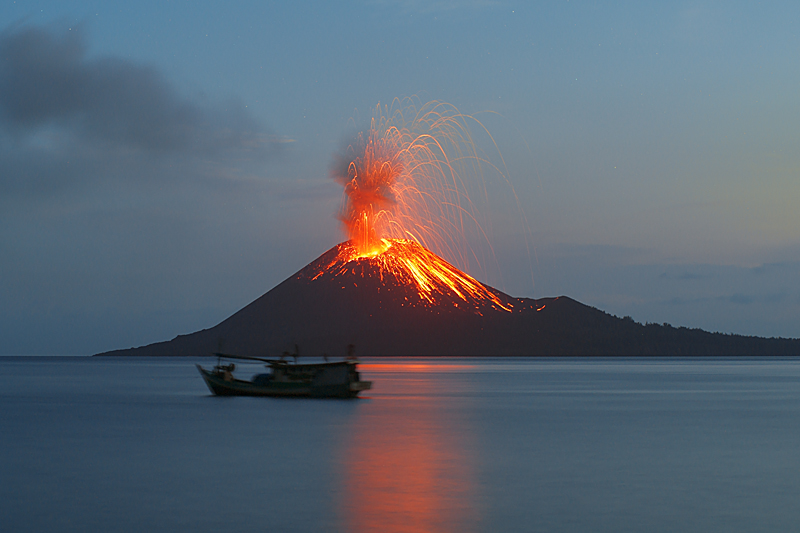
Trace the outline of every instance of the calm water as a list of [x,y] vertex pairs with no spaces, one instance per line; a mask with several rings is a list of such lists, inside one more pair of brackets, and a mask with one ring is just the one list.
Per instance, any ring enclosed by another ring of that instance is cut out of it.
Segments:
[[375,384],[367,399],[351,401],[211,397],[192,363],[212,360],[162,359],[0,358],[0,520],[4,531],[340,531],[345,532],[460,531],[797,531],[800,516],[800,360],[556,359],[410,359],[365,359],[361,373]]

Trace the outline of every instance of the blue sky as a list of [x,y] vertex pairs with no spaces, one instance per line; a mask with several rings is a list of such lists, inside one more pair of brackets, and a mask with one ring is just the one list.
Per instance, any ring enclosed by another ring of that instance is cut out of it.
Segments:
[[0,334],[3,353],[88,353],[150,343],[215,325],[345,238],[335,218],[342,190],[329,176],[330,163],[356,122],[363,123],[375,105],[406,97],[447,102],[483,121],[495,139],[529,227],[530,261],[516,204],[499,184],[492,210],[492,240],[500,269],[484,280],[518,297],[568,296],[617,315],[647,321],[754,335],[800,337],[800,141],[798,4],[790,2],[400,2],[43,2],[18,0],[0,5]]

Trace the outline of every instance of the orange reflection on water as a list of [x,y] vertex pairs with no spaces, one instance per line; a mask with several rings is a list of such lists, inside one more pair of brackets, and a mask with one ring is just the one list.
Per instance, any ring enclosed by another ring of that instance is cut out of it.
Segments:
[[402,363],[389,363],[382,362],[378,363],[360,363],[359,370],[363,372],[421,372],[446,372],[470,370],[475,368],[475,365],[453,364]]
[[[400,380],[407,395],[392,397],[375,397],[359,406],[359,414],[344,453],[342,510],[346,530],[356,532],[436,532],[469,531],[475,529],[478,512],[472,459],[465,446],[470,435],[449,419],[447,411],[431,393],[435,382],[429,379],[419,379],[413,374]],[[370,378],[386,381],[390,377],[377,375]],[[396,365],[408,370],[406,365]]]

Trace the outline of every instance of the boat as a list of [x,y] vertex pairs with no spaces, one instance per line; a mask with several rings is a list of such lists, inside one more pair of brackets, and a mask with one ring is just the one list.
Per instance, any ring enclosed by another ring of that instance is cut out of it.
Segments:
[[[196,365],[212,393],[221,396],[262,396],[285,397],[346,398],[356,397],[360,392],[371,389],[372,382],[361,380],[357,367],[359,360],[349,357],[342,361],[315,363],[303,363],[291,362],[284,359],[275,359],[217,354],[219,360],[211,371]],[[237,365],[232,362],[223,365],[222,359],[240,359],[264,362],[269,372],[255,375],[250,381],[234,378],[233,373]]]

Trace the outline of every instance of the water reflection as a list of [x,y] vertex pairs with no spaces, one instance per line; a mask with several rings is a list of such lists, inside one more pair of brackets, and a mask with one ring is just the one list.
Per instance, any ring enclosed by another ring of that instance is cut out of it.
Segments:
[[[473,430],[461,415],[455,417],[441,379],[433,380],[431,368],[382,365],[365,365],[364,369],[378,385],[372,399],[361,402],[342,451],[342,498],[343,530],[357,532],[377,531],[390,532],[428,531],[433,532],[468,531],[475,530],[479,517],[471,434]],[[380,386],[389,383],[394,390],[381,390]]]

